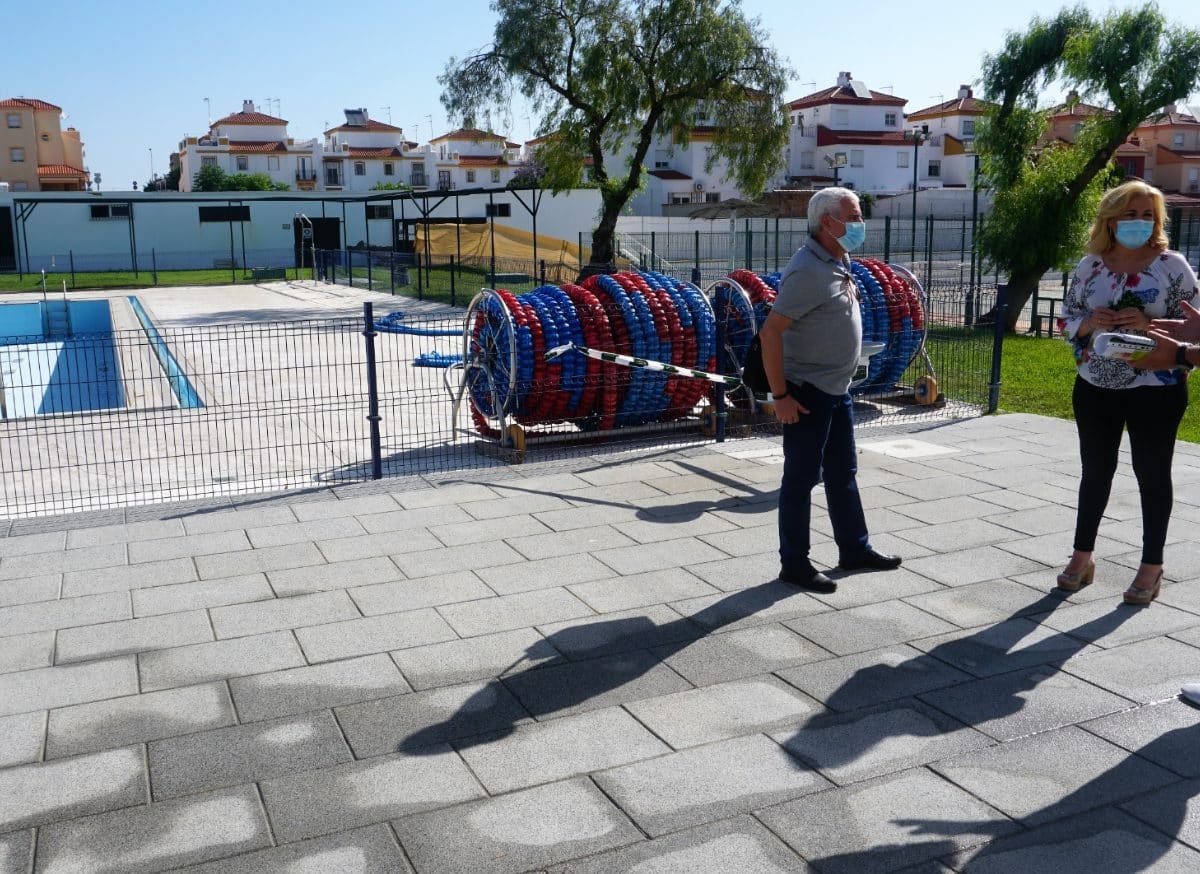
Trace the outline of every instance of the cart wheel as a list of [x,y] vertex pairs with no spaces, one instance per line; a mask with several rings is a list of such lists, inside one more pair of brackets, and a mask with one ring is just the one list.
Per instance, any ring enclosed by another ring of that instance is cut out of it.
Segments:
[[505,432],[505,440],[507,447],[523,455],[526,448],[526,437],[525,432],[522,426],[514,423],[509,425]]
[[931,376],[923,376],[917,380],[914,386],[914,396],[917,403],[923,405],[930,405],[936,403],[939,397],[938,385],[936,379]]

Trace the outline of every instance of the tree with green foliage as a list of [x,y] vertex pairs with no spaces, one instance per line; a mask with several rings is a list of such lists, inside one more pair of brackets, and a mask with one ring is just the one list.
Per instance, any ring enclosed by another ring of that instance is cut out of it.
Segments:
[[217,165],[202,166],[193,179],[192,191],[200,192],[247,191],[287,191],[291,188],[285,183],[274,181],[267,173],[239,173],[230,175]]
[[376,183],[371,190],[383,190],[406,191],[411,190],[411,186],[402,182],[381,182]]
[[[1070,269],[1081,255],[1100,197],[1118,178],[1111,164],[1115,152],[1140,123],[1162,111],[1162,107],[1185,98],[1200,84],[1200,31],[1169,25],[1153,4],[1138,9],[1115,11],[1096,21],[1082,5],[1062,10],[1052,20],[1034,18],[1026,32],[1008,34],[1003,51],[985,58],[982,76],[985,96],[997,104],[979,131],[976,145],[982,156],[981,174],[994,192],[994,207],[979,237],[983,255],[1008,274],[1009,306],[1005,323],[1014,331],[1019,312],[1050,268]],[[1057,80],[1070,87],[1084,100],[1102,100],[1112,111],[1088,118],[1074,143],[1046,142],[1050,112],[1036,108],[1040,89]]]
[[224,170],[215,164],[202,166],[193,178],[191,190],[195,192],[217,192],[225,190],[227,175]]
[[615,226],[622,209],[642,184],[646,156],[656,135],[670,136],[677,147],[686,147],[699,114],[716,125],[708,166],[727,159],[733,180],[742,191],[755,196],[781,166],[788,133],[783,101],[788,72],[757,20],[747,18],[736,0],[492,0],[498,16],[493,44],[462,60],[452,58],[440,78],[443,104],[451,116],[467,121],[493,108],[506,112],[516,91],[529,100],[540,117],[539,132],[549,137],[538,153],[541,183],[555,192],[580,186],[586,166],[601,195],[602,207],[593,236],[589,273],[615,261]]

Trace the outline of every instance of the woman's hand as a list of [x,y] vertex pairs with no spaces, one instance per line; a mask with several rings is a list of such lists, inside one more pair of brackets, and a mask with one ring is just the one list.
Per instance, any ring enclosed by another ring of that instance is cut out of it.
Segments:
[[1144,311],[1135,307],[1127,307],[1115,312],[1114,326],[1121,329],[1144,332],[1149,329],[1151,321]]
[[1118,312],[1108,307],[1097,307],[1091,311],[1087,319],[1091,326],[1093,332],[1097,330],[1105,331],[1117,326],[1117,322]]

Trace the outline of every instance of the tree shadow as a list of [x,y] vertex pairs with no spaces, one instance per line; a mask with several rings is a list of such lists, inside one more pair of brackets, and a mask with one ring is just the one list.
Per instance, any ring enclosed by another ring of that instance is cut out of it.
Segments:
[[458,708],[447,720],[417,730],[400,740],[396,750],[420,754],[437,752],[436,745],[451,742],[462,748],[490,742],[509,735],[530,714],[537,718],[573,712],[586,702],[596,706],[598,700],[643,677],[672,656],[713,631],[748,618],[789,597],[808,597],[789,584],[774,581],[732,593],[691,615],[658,625],[645,616],[598,621],[569,627],[553,633],[531,646],[519,661],[540,656],[548,645],[571,660],[563,664],[530,667],[489,681]]

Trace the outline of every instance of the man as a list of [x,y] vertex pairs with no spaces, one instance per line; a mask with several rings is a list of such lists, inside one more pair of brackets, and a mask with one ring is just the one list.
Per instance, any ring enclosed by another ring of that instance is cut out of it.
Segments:
[[809,240],[791,259],[783,274],[777,299],[760,332],[764,368],[769,382],[777,418],[784,426],[784,467],[779,499],[780,579],[817,592],[835,592],[836,583],[812,566],[810,559],[811,490],[823,477],[831,523],[839,553],[839,568],[888,570],[900,566],[901,558],[877,552],[871,547],[856,480],[857,465],[849,387],[861,352],[862,327],[856,287],[850,269],[849,252],[863,243],[866,228],[856,194],[845,188],[827,188],[815,193],[808,206]]
[[[1189,370],[1200,365],[1200,345],[1194,345],[1200,343],[1200,311],[1183,300],[1185,318],[1181,320],[1160,319],[1151,321],[1150,335],[1156,340],[1156,349],[1134,363],[1137,368],[1150,370],[1169,369],[1176,367],[1185,367]],[[1200,706],[1200,683],[1189,683],[1181,687],[1182,698]]]

